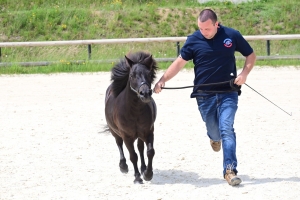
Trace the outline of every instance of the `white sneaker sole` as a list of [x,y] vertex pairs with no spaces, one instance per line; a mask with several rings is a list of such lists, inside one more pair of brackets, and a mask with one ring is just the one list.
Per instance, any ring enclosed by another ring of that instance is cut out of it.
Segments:
[[239,185],[242,181],[240,178],[236,177],[232,179],[231,180],[230,185],[233,186]]

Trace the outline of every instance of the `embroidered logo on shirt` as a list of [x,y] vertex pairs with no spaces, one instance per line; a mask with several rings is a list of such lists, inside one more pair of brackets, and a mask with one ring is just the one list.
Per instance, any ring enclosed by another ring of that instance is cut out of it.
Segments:
[[232,40],[228,38],[226,38],[223,42],[225,47],[230,48],[232,45]]

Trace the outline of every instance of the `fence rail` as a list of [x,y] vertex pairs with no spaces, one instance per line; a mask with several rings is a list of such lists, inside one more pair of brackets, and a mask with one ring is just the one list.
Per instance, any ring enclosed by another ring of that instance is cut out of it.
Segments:
[[[79,45],[100,44],[112,44],[133,43],[139,43],[160,42],[183,42],[188,38],[186,37],[160,37],[156,38],[137,38],[115,39],[106,39],[84,40],[80,40],[58,41],[52,41],[30,42],[0,42],[0,47],[19,47],[26,46],[30,47],[37,46],[54,46],[75,45]],[[243,37],[247,40],[266,40],[264,41],[271,40],[285,40],[300,39],[300,34],[291,34],[289,35],[255,35],[245,36]]]
[[[88,45],[88,52],[89,60],[91,57],[91,52],[92,50],[91,45],[100,44],[113,44],[136,43],[140,43],[163,42],[176,42],[177,46],[177,56],[180,49],[179,42],[185,42],[188,37],[158,37],[156,38],[136,38],[114,39],[106,39],[84,40],[78,40],[56,41],[49,41],[17,42],[0,42],[0,60],[1,58],[1,47],[24,47],[47,46],[55,46],[78,45]],[[257,60],[276,59],[300,59],[300,55],[290,56],[270,56],[270,40],[296,40],[300,39],[300,34],[289,34],[287,35],[249,35],[244,37],[247,41],[254,40],[262,40],[266,41],[267,56],[257,56]],[[56,62],[39,61],[41,62],[31,62],[22,63],[18,63],[25,66],[33,64],[32,65],[40,63],[46,65]],[[175,59],[171,58],[162,59],[158,58],[158,60],[163,61],[170,61]],[[0,63],[0,66],[7,66],[11,65],[11,63]],[[237,57],[237,59],[243,59],[238,57]],[[104,62],[102,61],[95,61],[98,62]]]

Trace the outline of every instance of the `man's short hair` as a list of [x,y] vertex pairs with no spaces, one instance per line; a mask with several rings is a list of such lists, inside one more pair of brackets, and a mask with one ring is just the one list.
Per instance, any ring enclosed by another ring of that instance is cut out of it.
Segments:
[[209,9],[205,9],[201,11],[199,15],[198,19],[200,22],[204,22],[210,19],[210,21],[211,19],[213,23],[216,23],[217,21],[217,16],[215,12],[213,10]]

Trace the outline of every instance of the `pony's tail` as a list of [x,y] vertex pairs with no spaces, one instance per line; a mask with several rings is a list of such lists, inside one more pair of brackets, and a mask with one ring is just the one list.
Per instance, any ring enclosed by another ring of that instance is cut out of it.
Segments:
[[108,125],[106,125],[104,126],[102,131],[99,131],[99,133],[110,133],[110,129],[109,129]]

